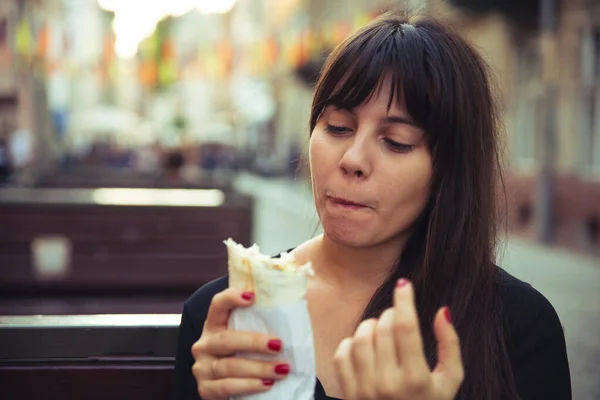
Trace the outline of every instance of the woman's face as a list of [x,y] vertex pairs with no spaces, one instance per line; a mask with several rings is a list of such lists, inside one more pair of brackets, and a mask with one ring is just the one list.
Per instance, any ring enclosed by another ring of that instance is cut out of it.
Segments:
[[389,79],[385,79],[380,91],[376,92],[369,101],[352,110],[340,109],[334,106],[327,107],[316,124],[310,140],[310,161],[313,191],[318,214],[326,235],[335,242],[354,247],[366,247],[378,245],[393,240],[404,240],[412,225],[423,210],[429,198],[432,175],[432,157],[428,148],[424,132],[414,124],[403,106],[393,104],[388,113],[387,107],[391,88]]

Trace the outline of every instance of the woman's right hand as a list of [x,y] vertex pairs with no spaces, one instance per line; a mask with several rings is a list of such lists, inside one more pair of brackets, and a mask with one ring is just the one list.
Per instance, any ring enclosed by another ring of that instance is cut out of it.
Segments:
[[192,352],[195,362],[192,369],[196,380],[200,397],[204,400],[213,400],[228,399],[232,396],[245,395],[267,391],[272,387],[276,380],[284,379],[290,371],[289,365],[283,362],[272,362],[251,360],[235,356],[237,352],[250,353],[259,353],[273,355],[280,353],[282,346],[281,340],[262,333],[228,330],[228,320],[233,309],[252,305],[255,294],[230,288],[214,296],[210,305],[202,334],[198,341],[192,347]]

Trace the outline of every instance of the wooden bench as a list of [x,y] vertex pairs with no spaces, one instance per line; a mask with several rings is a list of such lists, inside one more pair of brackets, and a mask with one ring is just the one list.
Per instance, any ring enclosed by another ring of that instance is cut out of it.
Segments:
[[173,368],[180,315],[133,315],[38,317],[0,317],[0,340],[3,344],[0,348],[0,386],[3,400],[42,399],[53,400],[84,399],[88,400],[125,399],[163,400],[171,398],[173,387]]
[[[223,240],[230,237],[246,245],[251,244],[252,215],[252,201],[250,197],[232,192],[158,189],[153,190],[111,189],[4,189],[0,193],[0,286],[12,296],[12,304],[18,299],[26,302],[34,296],[61,296],[72,300],[76,295],[95,296],[117,295],[139,302],[133,295],[174,295],[178,299],[186,296],[205,283],[226,273],[227,255]],[[59,256],[63,250],[69,259],[60,267],[47,263],[48,259]],[[3,310],[2,304],[7,305],[4,298],[0,303],[0,314]],[[66,307],[65,312],[75,311]]]
[[117,188],[168,188],[175,189],[179,188],[202,189],[209,189],[216,188],[227,192],[233,189],[228,183],[205,177],[196,182],[186,182],[181,180],[174,182],[168,179],[161,174],[153,175],[142,174],[129,169],[102,167],[79,167],[71,171],[45,174],[39,178],[35,184],[36,188],[85,188],[90,189],[102,187]]

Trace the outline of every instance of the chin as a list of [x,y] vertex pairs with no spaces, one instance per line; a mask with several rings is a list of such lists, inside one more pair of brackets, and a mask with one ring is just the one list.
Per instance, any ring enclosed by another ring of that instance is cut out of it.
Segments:
[[336,218],[329,218],[325,217],[321,221],[324,233],[328,239],[337,244],[355,249],[376,247],[385,243],[397,241],[404,241],[410,233],[410,229],[402,229],[395,233],[386,234],[384,226],[373,223],[356,223],[346,220],[340,220]]
[[371,236],[366,228],[350,227],[323,223],[323,229],[325,234],[329,239],[337,244],[349,247],[356,248],[369,247],[376,243],[375,238]]

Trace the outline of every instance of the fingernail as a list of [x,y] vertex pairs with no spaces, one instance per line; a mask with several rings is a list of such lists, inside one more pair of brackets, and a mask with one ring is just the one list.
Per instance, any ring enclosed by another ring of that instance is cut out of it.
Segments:
[[282,343],[281,340],[275,339],[273,339],[268,341],[268,348],[273,351],[280,351],[282,347]]
[[406,286],[409,282],[408,280],[404,278],[400,278],[397,282],[396,287],[399,288]]
[[272,379],[262,379],[263,384],[266,386],[273,386],[275,381]]
[[445,317],[448,323],[450,324],[452,323],[452,319],[451,314],[449,308],[449,307],[445,306],[443,312]]
[[252,292],[245,292],[243,293],[242,294],[242,298],[245,300],[249,301],[253,299],[254,297],[254,293]]
[[275,366],[275,372],[276,374],[285,375],[289,374],[290,370],[290,366],[287,364],[280,364]]

